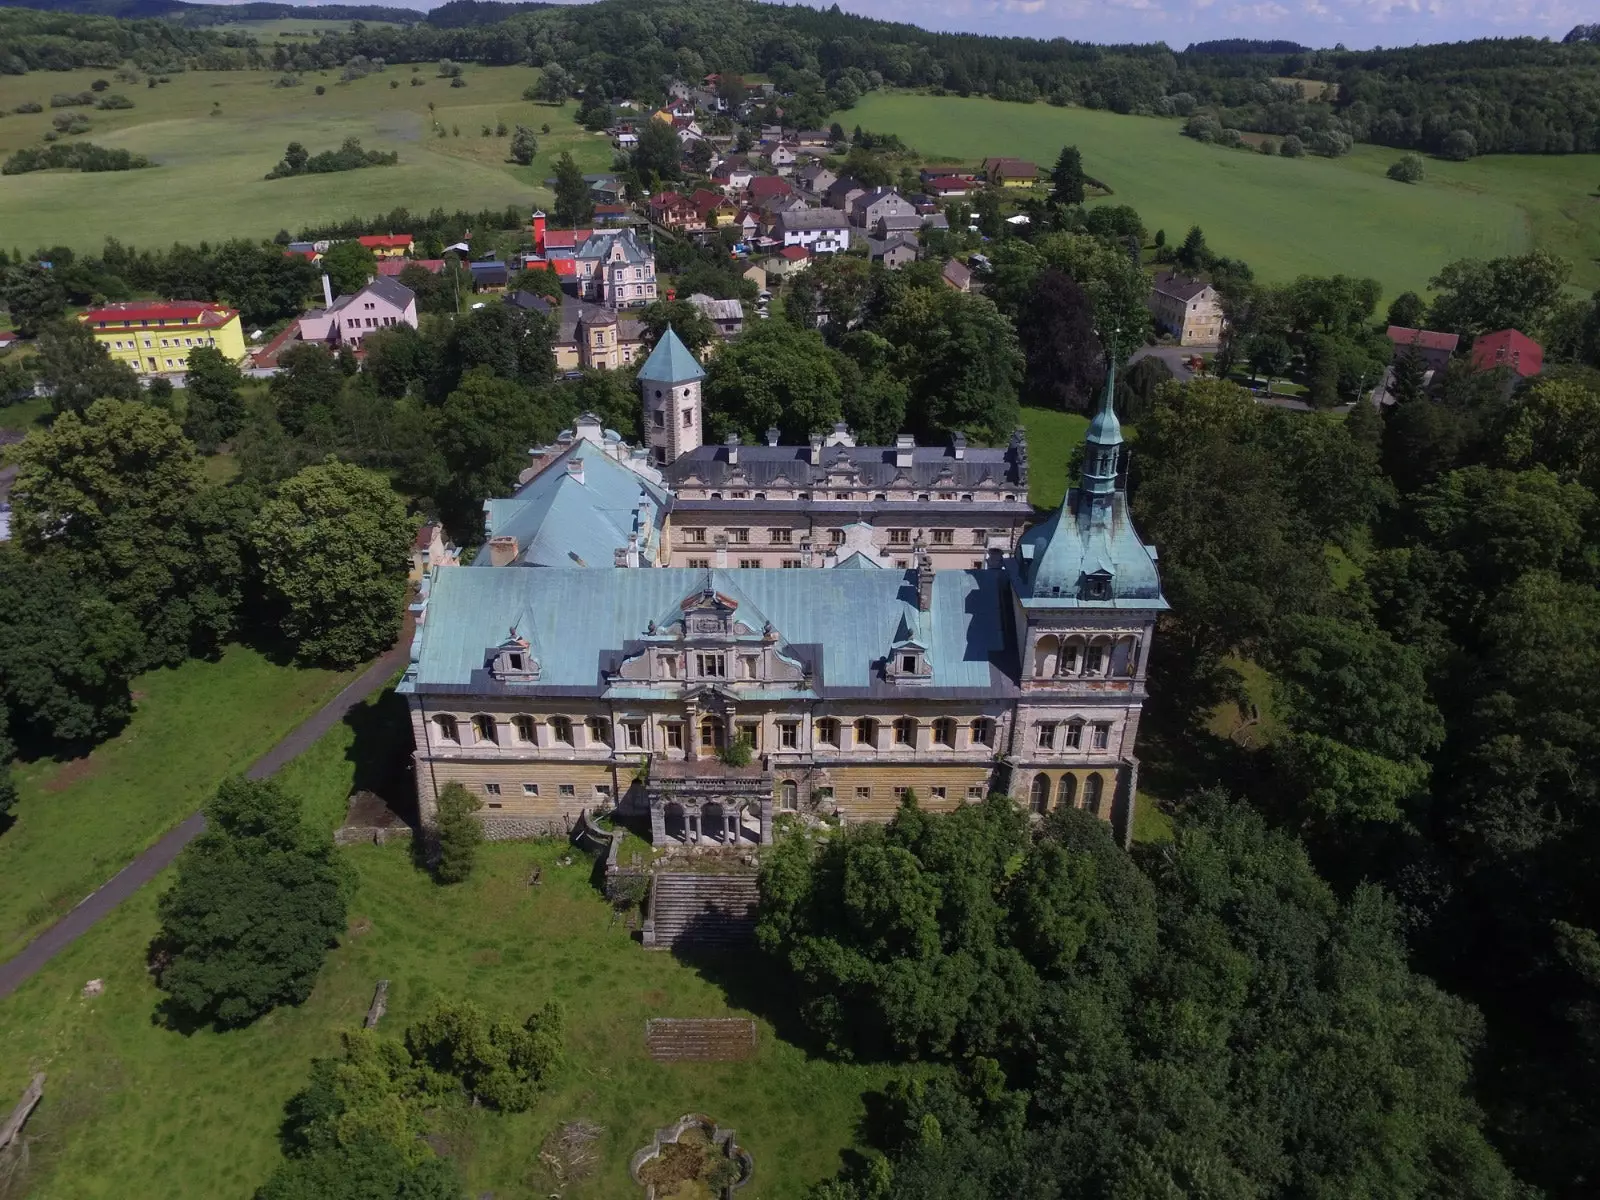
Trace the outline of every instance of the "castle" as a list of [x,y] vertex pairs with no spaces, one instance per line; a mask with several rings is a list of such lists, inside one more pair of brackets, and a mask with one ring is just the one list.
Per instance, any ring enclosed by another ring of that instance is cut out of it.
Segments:
[[[769,843],[777,814],[802,811],[846,821],[887,821],[909,790],[929,809],[944,810],[1001,790],[1038,812],[1077,805],[1130,832],[1138,770],[1135,748],[1154,624],[1164,608],[1154,551],[1138,538],[1118,479],[1123,442],[1110,382],[1087,433],[1083,479],[1045,521],[1026,529],[1026,448],[1017,440],[1006,450],[855,447],[842,431],[804,447],[703,446],[699,364],[669,330],[638,374],[649,446],[631,449],[591,420],[539,455],[515,496],[485,503],[489,540],[473,566],[433,569],[402,691],[411,706],[420,815],[431,822],[440,789],[457,781],[479,796],[491,837],[563,832],[587,808],[647,817],[654,841]],[[737,764],[736,741],[750,748],[748,765]],[[809,542],[808,557],[777,560]]]

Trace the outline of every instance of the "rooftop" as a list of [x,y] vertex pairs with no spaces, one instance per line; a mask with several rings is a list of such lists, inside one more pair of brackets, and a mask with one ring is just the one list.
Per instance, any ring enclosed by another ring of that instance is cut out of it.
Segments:
[[675,385],[705,379],[705,372],[701,364],[669,325],[667,329],[636,375],[639,380]]
[[182,322],[195,322],[204,326],[219,326],[238,316],[237,311],[219,303],[200,301],[170,301],[147,300],[110,303],[85,310],[80,318],[87,323],[175,321]]

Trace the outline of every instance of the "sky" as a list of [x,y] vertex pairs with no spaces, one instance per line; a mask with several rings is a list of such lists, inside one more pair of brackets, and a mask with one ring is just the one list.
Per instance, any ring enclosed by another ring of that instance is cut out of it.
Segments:
[[[1600,22],[1600,0],[838,0],[844,11],[936,29],[999,35],[1070,39],[1103,43],[1163,41],[1179,51],[1192,42],[1237,37],[1292,40],[1308,46],[1364,48],[1466,40],[1481,37],[1535,36],[1560,40],[1575,24]],[[372,0],[420,8],[432,8],[437,0]]]

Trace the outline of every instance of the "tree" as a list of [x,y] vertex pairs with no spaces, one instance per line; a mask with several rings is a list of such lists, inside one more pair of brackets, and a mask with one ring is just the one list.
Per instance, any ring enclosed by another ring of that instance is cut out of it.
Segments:
[[1305,155],[1305,146],[1303,142],[1298,136],[1291,134],[1285,137],[1280,147],[1280,156],[1287,158],[1298,158]]
[[1070,278],[1051,266],[1040,273],[1031,299],[1017,321],[1017,334],[1025,360],[1024,389],[1032,404],[1071,412],[1088,410],[1104,375],[1103,352],[1095,333],[1092,302],[1086,292]]
[[401,1149],[370,1133],[318,1153],[285,1160],[255,1195],[254,1200],[460,1200],[464,1193],[459,1176],[448,1160],[432,1157],[418,1163],[410,1163]]
[[1440,150],[1442,156],[1453,161],[1465,161],[1476,155],[1478,151],[1476,139],[1469,130],[1457,129],[1451,131],[1443,140]]
[[680,178],[680,143],[671,125],[665,122],[652,119],[644,122],[639,134],[639,141],[631,155],[631,165],[643,178],[670,181]]
[[538,151],[538,143],[533,131],[520,123],[515,126],[509,146],[509,153],[512,160],[521,165],[531,165]]
[[309,996],[326,954],[344,931],[351,880],[328,835],[312,835],[303,824],[299,801],[275,782],[225,781],[205,808],[207,829],[179,855],[176,881],[157,904],[162,927],[154,946],[160,987],[168,994],[169,1015],[176,1023],[212,1023],[221,1028],[246,1025],[279,1005],[301,1003]]
[[574,82],[570,74],[561,66],[555,63],[548,63],[542,68],[540,78],[536,87],[534,96],[525,98],[536,99],[558,104],[564,102],[574,86]]
[[653,347],[670,326],[686,347],[697,354],[716,337],[716,328],[702,310],[688,300],[682,298],[673,300],[658,299],[641,311],[639,319],[645,328],[649,345]]
[[193,447],[166,413],[136,401],[98,400],[82,414],[64,413],[49,430],[33,433],[17,453],[18,472],[14,494],[14,529],[19,542],[29,553],[53,558],[75,579],[89,584],[132,616],[146,638],[139,665],[176,664],[194,649],[212,646],[231,629],[231,615],[197,603],[208,587],[208,565],[196,539],[195,505],[202,492],[203,473]]
[[188,406],[184,422],[184,431],[204,454],[215,453],[219,445],[236,435],[243,420],[244,410],[240,389],[243,381],[241,370],[213,347],[199,347],[190,351],[187,362],[185,388]]
[[1541,378],[1519,393],[1519,402],[1508,410],[1501,429],[1500,462],[1519,471],[1542,465],[1564,480],[1577,482],[1600,495],[1600,390],[1569,379]]
[[280,358],[279,370],[269,384],[269,390],[280,422],[290,434],[301,435],[312,427],[331,423],[333,410],[345,385],[345,378],[336,358],[323,347],[312,343],[291,346]]
[[485,837],[483,826],[475,815],[482,807],[482,802],[458,782],[452,781],[439,793],[437,819],[437,859],[434,871],[435,880],[443,884],[460,883],[469,878],[475,868],[479,849]]
[[1191,226],[1179,248],[1175,251],[1174,260],[1182,269],[1193,275],[1208,268],[1212,254],[1206,244],[1204,234],[1198,225]]
[[1074,205],[1083,204],[1085,196],[1085,180],[1081,153],[1075,145],[1062,148],[1051,174],[1052,199],[1061,204]]
[[1426,304],[1416,292],[1408,291],[1400,294],[1391,302],[1386,315],[1386,323],[1391,326],[1416,329],[1421,327],[1426,314]]
[[555,206],[555,216],[558,223],[570,227],[583,226],[592,220],[594,209],[592,194],[578,166],[569,152],[563,151],[556,163]]
[[908,425],[921,438],[941,441],[960,430],[994,441],[1003,440],[1016,424],[1024,361],[1014,327],[989,299],[937,285],[931,288],[909,287],[888,306],[876,329],[899,351],[901,372],[908,385]]
[[842,385],[825,343],[815,331],[798,329],[775,319],[757,323],[712,358],[703,389],[708,423],[718,440],[730,433],[739,433],[747,443],[760,441],[768,428],[776,427],[788,444],[804,443],[812,433],[827,430],[840,418]]
[[19,264],[0,271],[0,303],[10,314],[11,320],[21,337],[34,337],[46,323],[57,320],[64,314],[67,296],[51,270],[36,264]]
[[254,545],[261,562],[264,593],[280,612],[282,631],[302,660],[349,667],[389,647],[399,634],[412,530],[403,503],[381,475],[333,460],[299,471],[263,506],[254,533]]
[[142,396],[138,378],[130,367],[111,358],[104,345],[97,341],[88,327],[75,321],[63,321],[44,326],[40,331],[34,368],[37,377],[51,392],[52,407],[56,413],[80,413],[97,400],[103,398],[131,401]]
[[1448,263],[1428,284],[1438,292],[1428,312],[1429,327],[1472,337],[1510,327],[1527,332],[1540,330],[1559,302],[1572,267],[1565,260],[1542,250],[1488,260],[1466,259]]
[[527,447],[549,443],[573,414],[556,408],[557,395],[544,383],[538,391],[497,375],[491,366],[478,366],[467,371],[439,408],[434,438],[441,477],[427,481],[444,522],[464,544],[478,539],[481,529],[483,499],[510,493],[527,463]]
[[0,707],[0,725],[6,735],[6,762],[15,754],[14,738],[31,754],[80,752],[120,730],[131,714],[130,678],[137,671],[143,638],[132,619],[85,584],[75,581],[52,557],[28,558],[15,546],[0,548]]
[[329,277],[336,295],[354,294],[367,284],[376,272],[376,260],[373,251],[353,238],[336,242],[323,254],[321,262],[322,269]]
[[1404,183],[1411,184],[1421,183],[1425,175],[1425,165],[1422,158],[1415,154],[1406,154],[1390,166],[1386,173],[1388,178]]

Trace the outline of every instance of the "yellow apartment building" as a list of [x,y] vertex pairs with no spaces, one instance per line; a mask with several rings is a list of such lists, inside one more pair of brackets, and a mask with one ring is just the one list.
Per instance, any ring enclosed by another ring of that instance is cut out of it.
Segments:
[[186,371],[189,351],[200,346],[214,347],[233,363],[245,359],[246,349],[238,312],[218,303],[199,301],[133,301],[107,304],[87,310],[79,317],[113,359],[126,364],[145,377]]

